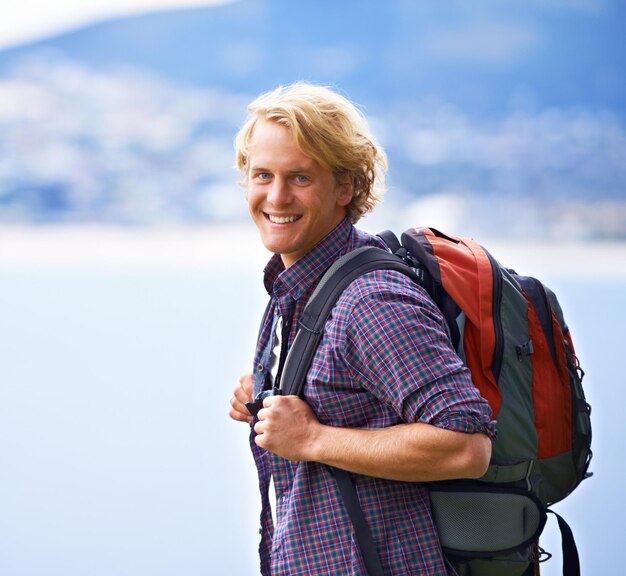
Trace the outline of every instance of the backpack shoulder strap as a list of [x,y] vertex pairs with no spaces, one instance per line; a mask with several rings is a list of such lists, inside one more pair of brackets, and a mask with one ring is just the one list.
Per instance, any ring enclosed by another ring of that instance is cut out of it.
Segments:
[[394,232],[390,230],[386,230],[378,234],[378,235],[385,243],[392,253],[396,254],[400,250],[402,246],[400,241]]
[[353,525],[358,546],[366,568],[368,576],[384,576],[384,571],[381,564],[377,549],[362,509],[354,483],[350,474],[346,471],[338,468],[330,467],[331,472],[334,477],[345,507]]
[[386,269],[399,271],[419,282],[417,274],[399,258],[384,250],[373,246],[367,246],[355,250],[338,259],[326,272],[308,301],[299,324],[299,329],[286,359],[281,379],[283,394],[300,395],[314,355],[321,340],[326,322],[336,302],[343,291],[355,280],[366,273],[379,269]]
[[558,514],[552,510],[547,509],[548,512],[554,515],[557,519],[562,539],[563,569],[563,576],[580,576],[580,562],[577,548],[572,531],[566,521]]
[[[360,248],[345,255],[336,261],[324,275],[307,303],[300,322],[298,332],[287,355],[282,375],[282,386],[283,394],[301,395],[311,362],[323,335],[324,326],[341,293],[355,280],[366,273],[380,269],[396,270],[412,278],[419,283],[419,276],[400,258],[380,248],[369,246]],[[359,502],[358,495],[350,474],[343,470],[330,467],[348,515],[354,527],[355,535],[367,572],[368,576],[383,576],[383,571],[374,541]]]

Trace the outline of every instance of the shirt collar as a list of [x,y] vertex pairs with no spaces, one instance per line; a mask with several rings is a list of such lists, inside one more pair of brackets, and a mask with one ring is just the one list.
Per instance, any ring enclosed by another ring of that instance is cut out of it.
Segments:
[[347,219],[343,219],[325,238],[288,268],[285,268],[280,255],[276,254],[270,260],[264,271],[264,283],[269,294],[279,298],[287,294],[294,300],[300,299],[307,290],[311,288],[329,266],[343,254],[357,247],[360,238],[364,233],[357,231]]

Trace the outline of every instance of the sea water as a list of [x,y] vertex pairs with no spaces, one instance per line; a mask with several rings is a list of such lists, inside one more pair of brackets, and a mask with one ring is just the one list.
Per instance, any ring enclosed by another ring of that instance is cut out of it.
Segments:
[[[236,267],[226,263],[179,266],[162,265],[116,266],[26,263],[0,258],[0,573],[4,576],[246,576],[258,574],[257,559],[259,505],[254,470],[248,450],[248,426],[228,420],[227,414],[231,392],[241,372],[250,366],[257,326],[264,304],[259,259],[248,261],[239,254]],[[624,340],[626,279],[592,275],[581,273],[549,278],[563,305],[586,374],[584,387],[593,409],[594,457],[591,468],[595,475],[556,508],[571,524],[579,546],[583,574],[611,573],[622,544],[625,508],[621,481],[625,471],[619,448],[624,442]],[[555,520],[550,520],[541,544],[556,556],[541,569],[544,576],[560,574],[560,547]]]

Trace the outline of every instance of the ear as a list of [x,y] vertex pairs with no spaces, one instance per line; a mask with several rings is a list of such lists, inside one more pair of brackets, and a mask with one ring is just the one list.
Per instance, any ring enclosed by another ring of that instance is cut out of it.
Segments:
[[338,194],[337,196],[339,205],[344,207],[351,203],[354,196],[354,177],[352,173],[344,173],[337,176],[337,190]]

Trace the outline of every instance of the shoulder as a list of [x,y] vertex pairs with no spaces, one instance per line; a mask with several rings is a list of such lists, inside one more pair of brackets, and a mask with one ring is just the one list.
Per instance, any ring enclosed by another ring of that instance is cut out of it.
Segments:
[[416,304],[423,304],[427,305],[434,304],[424,288],[406,275],[396,270],[377,270],[363,275],[350,284],[338,301],[345,305],[356,305],[364,299],[373,300],[386,300],[390,297],[406,298]]
[[445,322],[441,313],[424,288],[407,276],[395,270],[377,270],[363,275],[350,284],[339,298],[331,316],[338,325],[346,326],[378,323],[388,325],[417,321],[421,323],[434,323],[445,329]]

